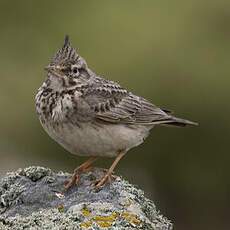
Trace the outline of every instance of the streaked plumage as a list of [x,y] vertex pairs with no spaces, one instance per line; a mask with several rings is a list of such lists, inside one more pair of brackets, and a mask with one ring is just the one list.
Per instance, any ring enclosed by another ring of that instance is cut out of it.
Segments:
[[71,47],[68,37],[66,37],[64,45],[54,56],[46,69],[48,73],[47,79],[39,89],[36,98],[36,109],[43,127],[52,138],[73,154],[85,156],[96,156],[115,157],[121,152],[127,152],[129,149],[142,143],[144,139],[148,136],[150,130],[156,125],[164,124],[180,126],[191,125],[196,124],[190,121],[174,117],[168,110],[161,109],[145,99],[135,95],[114,82],[103,78],[97,75],[89,69],[84,59],[78,55],[75,49]]

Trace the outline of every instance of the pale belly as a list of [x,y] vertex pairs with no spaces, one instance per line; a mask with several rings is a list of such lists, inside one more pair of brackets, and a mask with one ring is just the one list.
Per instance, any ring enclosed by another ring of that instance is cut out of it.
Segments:
[[90,123],[83,123],[80,128],[71,124],[63,124],[62,127],[54,128],[50,126],[43,126],[44,128],[50,136],[67,150],[73,154],[81,156],[95,156],[110,157],[114,157],[121,151],[127,151],[133,147],[140,145],[143,141],[148,135],[150,129],[154,126],[141,126],[135,127],[123,125],[114,124],[106,125],[94,125]]

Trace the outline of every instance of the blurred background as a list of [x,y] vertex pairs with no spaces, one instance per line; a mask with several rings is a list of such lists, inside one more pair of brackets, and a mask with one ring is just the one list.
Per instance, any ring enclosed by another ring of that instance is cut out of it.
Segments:
[[[130,151],[120,163],[116,172],[146,191],[146,197],[152,198],[163,214],[173,221],[176,229],[229,229],[229,219],[230,191],[229,174],[230,108],[229,104],[230,74],[230,1],[217,0],[159,1],[148,0],[144,1],[126,0],[109,1],[104,0],[96,1],[34,1],[26,0],[20,1],[0,0],[0,128],[0,176],[11,170],[32,165],[46,166],[56,170],[71,171],[86,159],[71,155],[52,140],[44,131],[39,123],[34,107],[34,97],[38,88],[45,78],[44,68],[52,56],[63,43],[64,35],[69,34],[73,44],[95,72],[119,83],[133,92],[145,97],[157,105],[173,110],[178,116],[199,122],[199,127],[182,129],[162,127],[155,128],[144,144]],[[103,159],[98,162],[98,166],[109,167],[112,159]]]

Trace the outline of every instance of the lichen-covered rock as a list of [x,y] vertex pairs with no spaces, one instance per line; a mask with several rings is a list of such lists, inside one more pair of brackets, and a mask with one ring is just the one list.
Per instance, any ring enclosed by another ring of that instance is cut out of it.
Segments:
[[42,229],[66,230],[83,229],[145,229],[168,230],[172,229],[172,224],[156,210],[154,203],[145,197],[143,192],[119,177],[116,180],[100,189],[95,189],[94,185],[94,181],[100,178],[104,173],[102,169],[94,169],[93,171],[83,174],[78,185],[73,187],[66,192],[63,192],[63,186],[64,182],[70,175],[62,172],[54,173],[49,169],[41,167],[30,167],[25,169],[19,169],[18,171],[10,173],[0,180],[0,229],[3,230],[7,229],[12,230],[29,229],[33,230]]

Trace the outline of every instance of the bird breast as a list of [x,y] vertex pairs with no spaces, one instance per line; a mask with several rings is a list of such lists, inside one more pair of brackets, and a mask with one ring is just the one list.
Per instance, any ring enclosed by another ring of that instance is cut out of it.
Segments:
[[120,150],[126,151],[142,143],[147,136],[149,132],[150,126],[149,128],[142,126],[133,126],[118,124],[103,124],[86,122],[80,124],[77,126],[70,123],[66,123],[56,127],[51,126],[42,124],[44,128],[50,136],[67,150],[73,154],[83,156],[94,156],[111,157],[115,157]]

